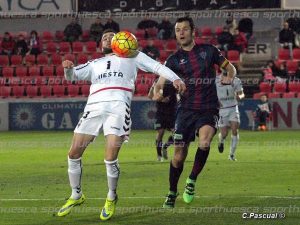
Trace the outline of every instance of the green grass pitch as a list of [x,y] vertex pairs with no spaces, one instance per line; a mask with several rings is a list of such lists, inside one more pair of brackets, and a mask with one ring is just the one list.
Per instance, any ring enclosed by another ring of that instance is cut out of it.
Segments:
[[[118,188],[119,200],[115,217],[104,223],[115,225],[166,225],[170,224],[183,225],[238,225],[242,224],[285,225],[295,225],[300,224],[300,142],[299,131],[277,131],[263,132],[241,131],[240,136],[240,143],[237,150],[237,162],[232,162],[227,159],[229,148],[229,137],[226,142],[224,154],[220,154],[217,149],[217,138],[214,139],[208,161],[204,170],[198,179],[196,186],[196,199],[190,205],[186,205],[180,196],[177,200],[175,210],[163,210],[161,207],[168,189],[168,176],[169,162],[157,162],[154,144],[155,131],[133,131],[129,142],[123,146],[119,157],[121,169],[121,175]],[[0,225],[93,225],[104,224],[99,218],[100,209],[104,203],[107,191],[106,174],[103,159],[104,137],[100,137],[87,149],[83,158],[83,190],[87,198],[86,202],[81,206],[74,208],[71,214],[63,218],[53,216],[54,212],[64,203],[64,199],[70,195],[70,191],[67,174],[67,153],[71,142],[72,132],[1,132],[0,145]],[[285,219],[242,219],[243,212],[285,212]],[[192,144],[179,185],[179,191],[182,195],[185,180],[191,170],[196,146]],[[173,152],[173,147],[170,147],[170,156]]]

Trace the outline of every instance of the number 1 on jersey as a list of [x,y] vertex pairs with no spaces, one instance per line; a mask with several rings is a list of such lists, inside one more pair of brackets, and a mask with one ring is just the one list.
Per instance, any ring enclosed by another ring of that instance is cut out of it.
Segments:
[[111,61],[107,61],[107,69],[110,69],[111,63]]

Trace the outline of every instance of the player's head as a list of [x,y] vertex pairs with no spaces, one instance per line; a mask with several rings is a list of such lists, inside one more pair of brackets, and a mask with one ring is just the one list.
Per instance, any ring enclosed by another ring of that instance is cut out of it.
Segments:
[[267,95],[262,95],[261,97],[261,101],[264,102],[268,101],[267,100]]
[[107,29],[103,31],[101,42],[102,50],[103,53],[106,54],[112,53],[111,45],[111,41],[113,37],[115,34],[114,30],[110,29]]
[[175,25],[175,33],[177,41],[179,44],[179,45],[183,47],[188,46],[194,43],[195,31],[195,26],[193,21],[191,17],[185,16],[187,17],[182,17],[177,19]]

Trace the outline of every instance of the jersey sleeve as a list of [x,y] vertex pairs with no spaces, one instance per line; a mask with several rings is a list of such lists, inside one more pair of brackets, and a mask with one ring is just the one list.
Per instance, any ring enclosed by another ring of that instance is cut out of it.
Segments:
[[93,69],[91,65],[91,62],[87,62],[87,63],[74,67],[74,79],[77,80],[91,80],[92,75],[93,71]]
[[240,79],[239,78],[235,78],[234,81],[234,87],[236,92],[244,91],[243,90],[242,83]]
[[214,46],[212,46],[213,56],[212,55],[213,63],[219,66],[223,69],[225,69],[229,62],[222,54],[220,50]]

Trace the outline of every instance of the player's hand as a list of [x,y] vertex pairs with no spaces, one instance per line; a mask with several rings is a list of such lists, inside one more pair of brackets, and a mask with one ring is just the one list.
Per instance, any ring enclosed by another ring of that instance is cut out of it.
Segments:
[[184,93],[186,89],[186,85],[185,84],[181,79],[178,79],[173,81],[173,85],[178,92],[179,94],[183,94]]
[[224,85],[231,85],[233,81],[233,78],[229,78],[231,77],[221,75],[221,84]]
[[63,68],[70,69],[74,67],[74,63],[72,61],[68,60],[64,60],[62,63]]

